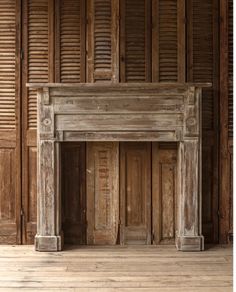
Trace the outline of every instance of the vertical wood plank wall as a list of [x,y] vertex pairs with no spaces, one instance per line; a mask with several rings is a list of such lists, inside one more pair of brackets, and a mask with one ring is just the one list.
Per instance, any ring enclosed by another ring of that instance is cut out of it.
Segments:
[[[37,120],[36,109],[36,94],[25,86],[26,82],[139,82],[182,82],[186,81],[213,82],[213,89],[205,90],[203,100],[203,232],[208,242],[227,242],[228,233],[232,231],[232,195],[232,187],[230,183],[232,159],[232,44],[230,20],[232,1],[220,0],[119,0],[88,0],[57,0],[1,0],[0,6],[0,165],[0,243],[33,243],[36,227],[36,177],[37,167],[36,158],[37,154],[36,135]],[[154,243],[169,241],[173,239],[174,217],[173,213],[175,196],[174,192],[176,176],[176,149],[166,143],[160,146],[153,144],[152,149],[158,148],[158,156],[153,158],[153,165],[161,175],[160,186],[165,185],[164,189],[153,185],[158,198],[168,196],[168,205],[162,206],[172,219],[166,224],[161,214],[161,210],[156,210],[160,219],[158,225],[154,227]],[[73,144],[70,158],[76,171],[80,172],[78,165],[87,150],[87,156],[92,148],[81,143]],[[85,185],[71,182],[73,190],[64,183],[64,194],[81,191]],[[66,162],[71,146],[64,145],[62,153],[65,172],[68,166]],[[74,209],[71,216],[76,226],[86,219],[78,215]],[[221,37],[219,40],[219,14],[224,20],[221,24]],[[220,92],[221,115],[219,115],[219,88]],[[221,122],[221,136],[219,137],[219,118]],[[219,189],[219,171],[222,178]],[[218,212],[221,216],[218,223]],[[73,227],[69,233],[73,235]],[[220,137],[221,149],[218,142]],[[82,199],[81,204],[86,204]]]

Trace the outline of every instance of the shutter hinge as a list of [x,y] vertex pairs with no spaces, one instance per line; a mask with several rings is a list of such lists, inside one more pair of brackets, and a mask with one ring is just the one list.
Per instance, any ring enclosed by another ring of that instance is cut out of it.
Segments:
[[22,208],[21,207],[20,215],[23,217],[24,216],[24,212]]
[[24,58],[24,53],[22,49],[20,51],[20,59],[23,60]]

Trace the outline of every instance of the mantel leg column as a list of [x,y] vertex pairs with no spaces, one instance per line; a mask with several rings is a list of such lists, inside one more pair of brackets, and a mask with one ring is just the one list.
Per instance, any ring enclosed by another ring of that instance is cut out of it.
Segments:
[[199,140],[197,139],[191,139],[180,142],[178,160],[179,158],[178,167],[178,173],[179,177],[178,182],[179,183],[178,188],[177,225],[176,244],[178,250],[187,251],[200,251],[204,249],[204,237],[202,236],[201,219],[201,153]]
[[35,238],[35,249],[38,251],[61,251],[63,242],[62,241],[60,222],[60,205],[59,182],[58,178],[59,174],[59,144],[54,141],[48,140],[41,140],[38,145],[38,165],[37,188],[37,201],[38,205],[37,210],[37,234]]

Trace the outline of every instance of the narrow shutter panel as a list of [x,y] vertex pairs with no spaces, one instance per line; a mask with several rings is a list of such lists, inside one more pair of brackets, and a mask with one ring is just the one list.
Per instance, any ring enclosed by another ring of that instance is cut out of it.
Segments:
[[121,2],[121,50],[120,69],[121,74],[120,78],[121,82],[144,82],[151,81],[150,73],[151,65],[151,0],[125,0]]
[[117,40],[118,34],[118,1],[114,0],[89,0],[88,3],[88,48],[87,46],[88,54],[88,82],[109,81],[118,82],[118,51],[119,53]]
[[20,222],[19,218],[20,202],[20,194],[19,189],[20,183],[18,186],[20,172],[19,129],[19,104],[16,85],[18,80],[16,70],[19,70],[16,57],[17,53],[16,43],[17,30],[16,32],[17,16],[17,2],[14,0],[2,0],[0,3],[0,244],[13,244],[20,243]]
[[228,11],[229,16],[228,25],[229,23],[228,29],[229,33],[228,38],[228,86],[229,91],[228,94],[228,134],[229,138],[233,138],[233,0],[229,0],[229,4]]
[[151,244],[151,143],[147,142],[122,142],[120,145],[120,216],[120,240],[121,244]]
[[185,80],[185,7],[183,0],[154,0],[152,9],[153,15],[153,82],[184,82]]
[[37,95],[35,90],[27,89],[25,85],[27,82],[36,83],[47,83],[49,80],[49,4],[52,1],[44,0],[25,0],[23,3],[23,18],[25,25],[23,28],[23,50],[24,54],[23,65],[22,87],[23,97],[23,176],[23,196],[24,222],[23,226],[24,230],[23,238],[23,242],[29,244],[34,242],[34,236],[36,232],[37,204],[37,150],[36,146],[37,110]]
[[118,232],[119,210],[119,144],[115,142],[102,142],[94,143],[87,143],[87,163],[86,161],[87,176],[86,180],[87,188],[87,244],[106,244],[115,245],[117,242]]
[[203,211],[203,233],[207,242],[215,242],[218,238],[218,219],[217,215],[218,205],[218,183],[217,179],[218,173],[218,135],[217,131],[218,107],[218,56],[218,29],[217,20],[218,0],[190,0],[188,3],[187,15],[188,21],[188,64],[187,69],[188,81],[193,82],[212,82],[213,88],[203,90],[202,111],[203,134],[202,169],[202,175],[203,179],[202,183],[203,201],[202,205]]
[[86,22],[85,17],[85,0],[59,0],[56,7],[57,11],[56,41],[56,82],[69,83],[76,83],[85,82],[85,26]]
[[175,227],[176,208],[176,204],[177,196],[176,192],[177,188],[177,144],[173,143],[159,143],[153,142],[152,145],[152,224],[153,240],[153,244],[158,244],[169,243],[174,242],[175,237],[175,233],[176,225]]

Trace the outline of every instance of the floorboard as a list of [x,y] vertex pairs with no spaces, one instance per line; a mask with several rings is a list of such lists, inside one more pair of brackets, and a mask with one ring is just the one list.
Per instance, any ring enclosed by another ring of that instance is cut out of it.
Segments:
[[142,292],[180,292],[184,291],[189,292],[229,292],[233,291],[232,284],[232,246],[217,246],[211,247],[203,252],[179,252],[172,246],[126,246],[122,247],[118,246],[110,247],[98,246],[94,247],[90,246],[66,246],[65,250],[57,253],[49,252],[43,253],[35,252],[33,246],[6,246],[2,245],[0,248],[0,291],[69,291],[90,292],[94,291],[99,292],[128,292],[133,291]]

